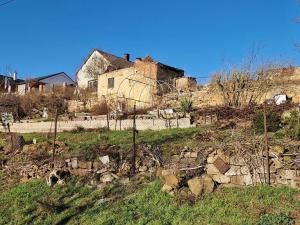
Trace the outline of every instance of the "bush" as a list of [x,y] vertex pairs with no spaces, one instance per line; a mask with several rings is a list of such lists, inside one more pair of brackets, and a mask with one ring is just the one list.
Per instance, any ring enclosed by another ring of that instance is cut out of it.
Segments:
[[297,111],[295,110],[290,113],[290,117],[287,118],[284,122],[284,128],[286,136],[290,137],[292,139],[296,140],[300,140],[300,113]]
[[181,104],[181,110],[185,113],[190,113],[193,109],[193,101],[189,99],[185,98],[185,99],[181,101],[180,106]]
[[101,102],[101,103],[94,105],[91,109],[92,116],[93,115],[106,115],[109,109],[108,105],[104,102]]
[[279,215],[274,215],[266,214],[261,216],[259,222],[258,221],[257,225],[293,225],[294,223],[294,219],[286,215],[281,214]]
[[[267,114],[267,131],[270,132],[274,132],[278,131],[281,127],[281,118],[279,114],[275,112],[272,111]],[[252,126],[255,132],[259,134],[265,133],[264,132],[264,117],[263,112],[257,112],[254,116],[252,122]]]

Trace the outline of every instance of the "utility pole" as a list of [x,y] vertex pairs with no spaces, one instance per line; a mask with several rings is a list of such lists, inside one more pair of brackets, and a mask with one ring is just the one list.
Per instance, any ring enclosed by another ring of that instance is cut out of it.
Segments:
[[266,182],[269,186],[270,184],[270,170],[269,153],[268,141],[267,120],[266,103],[265,101],[263,107],[264,123],[264,134],[265,150],[267,160],[266,165],[266,174],[267,172]]

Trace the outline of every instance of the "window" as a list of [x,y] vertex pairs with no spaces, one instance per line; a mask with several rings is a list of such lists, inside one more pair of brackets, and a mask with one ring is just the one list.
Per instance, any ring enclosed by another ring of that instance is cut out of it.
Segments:
[[108,78],[108,88],[114,88],[114,78]]

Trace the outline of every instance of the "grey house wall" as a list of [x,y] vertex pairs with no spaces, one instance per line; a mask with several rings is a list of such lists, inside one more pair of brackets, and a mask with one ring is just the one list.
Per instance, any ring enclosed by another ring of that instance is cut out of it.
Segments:
[[59,74],[55,76],[54,76],[44,79],[40,80],[40,82],[43,82],[47,84],[61,84],[66,83],[67,85],[74,84],[74,81],[67,76],[68,75],[63,74]]

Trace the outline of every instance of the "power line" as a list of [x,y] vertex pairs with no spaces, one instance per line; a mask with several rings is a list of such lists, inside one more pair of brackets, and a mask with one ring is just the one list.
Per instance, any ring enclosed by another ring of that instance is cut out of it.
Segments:
[[16,0],[10,0],[2,3],[0,3],[0,7],[4,6],[15,1]]

